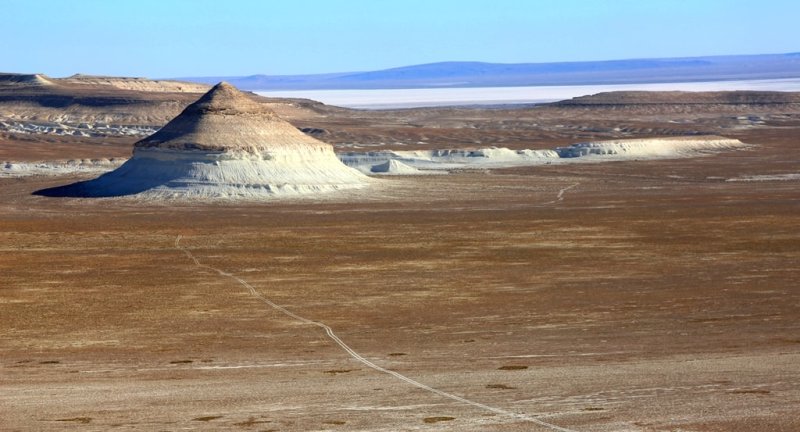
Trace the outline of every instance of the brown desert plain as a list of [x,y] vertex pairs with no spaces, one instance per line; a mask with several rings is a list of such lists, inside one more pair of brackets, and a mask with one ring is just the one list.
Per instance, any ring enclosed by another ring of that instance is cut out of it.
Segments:
[[[634,94],[603,96],[538,107],[446,108],[381,111],[345,110],[304,101],[272,100],[278,113],[339,150],[441,148],[496,145],[514,148],[548,148],[590,139],[708,134],[740,139],[751,147],[693,158],[568,164],[453,172],[448,175],[384,178],[370,191],[306,199],[257,202],[144,201],[133,198],[76,199],[35,196],[33,191],[85,179],[87,175],[0,177],[0,430],[447,431],[798,431],[800,424],[800,182],[800,115],[800,98],[795,94]],[[0,161],[127,157],[135,137],[70,137],[6,132],[0,138]],[[139,124],[161,125],[199,95],[119,89],[131,105],[134,93],[153,113],[168,110],[156,102],[171,98],[168,114],[140,118]],[[35,97],[17,98],[0,99],[7,112],[38,106]],[[95,102],[76,115],[94,116],[104,105]],[[112,89],[90,82],[83,89]]]

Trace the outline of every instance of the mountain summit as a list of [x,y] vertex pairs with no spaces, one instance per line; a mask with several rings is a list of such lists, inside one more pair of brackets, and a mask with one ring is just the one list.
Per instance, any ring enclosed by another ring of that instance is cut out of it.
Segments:
[[229,151],[238,150],[252,152],[275,150],[279,148],[296,147],[313,147],[330,146],[306,135],[289,123],[282,119],[265,105],[256,101],[230,84],[220,82],[157,132],[135,144],[136,149],[154,148],[181,150]]

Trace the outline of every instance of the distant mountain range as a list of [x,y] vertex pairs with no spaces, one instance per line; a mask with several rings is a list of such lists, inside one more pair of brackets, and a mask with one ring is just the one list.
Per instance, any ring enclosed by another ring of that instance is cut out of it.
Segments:
[[506,64],[475,62],[444,62],[401,67],[376,71],[299,75],[267,75],[208,77],[182,77],[174,79],[209,84],[226,81],[242,89],[253,90],[376,89],[488,87],[555,85],[583,85],[666,82],[715,81],[726,80],[796,78],[800,77],[800,51],[799,53],[648,59],[639,59],[581,62],[537,63]]

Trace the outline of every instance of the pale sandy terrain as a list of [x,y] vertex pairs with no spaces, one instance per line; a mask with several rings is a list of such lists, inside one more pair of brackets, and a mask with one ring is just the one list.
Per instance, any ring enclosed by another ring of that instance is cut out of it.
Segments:
[[[0,430],[177,430],[306,431],[406,430],[527,431],[795,431],[800,429],[800,228],[800,193],[796,111],[791,107],[718,106],[688,107],[671,106],[554,107],[544,111],[418,110],[389,124],[390,117],[328,117],[321,138],[357,137],[367,144],[372,136],[439,137],[450,141],[507,137],[510,146],[551,148],[583,135],[602,138],[624,133],[640,137],[694,130],[735,138],[754,147],[697,158],[560,165],[458,172],[447,175],[383,178],[371,192],[325,199],[254,204],[149,203],[130,199],[79,199],[33,196],[34,191],[75,181],[77,177],[0,178]],[[87,151],[94,157],[114,157],[125,145],[102,146],[95,140],[38,138],[29,149],[66,156]],[[17,136],[9,136],[11,158],[31,158]],[[321,328],[305,319],[324,324],[353,352],[349,353]],[[356,357],[400,376],[374,369]]]

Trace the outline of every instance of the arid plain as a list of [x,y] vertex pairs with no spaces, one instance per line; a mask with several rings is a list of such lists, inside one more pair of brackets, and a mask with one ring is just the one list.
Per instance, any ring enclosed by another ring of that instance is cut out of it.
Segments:
[[[384,178],[369,191],[322,198],[254,203],[147,202],[135,199],[81,199],[34,196],[34,191],[76,180],[75,175],[0,178],[0,413],[2,430],[357,430],[794,431],[800,429],[800,200],[798,146],[800,107],[797,96],[747,95],[635,94],[541,107],[449,108],[368,112],[330,108],[303,102],[276,102],[276,111],[339,150],[441,148],[496,145],[514,148],[550,148],[587,139],[708,134],[740,139],[752,147],[687,159],[560,164],[518,168],[456,171],[448,175]],[[133,138],[4,133],[0,147],[2,160],[127,157]],[[346,345],[373,364],[474,404],[465,403],[416,386],[357,361],[319,327],[272,306],[329,326]],[[176,93],[173,112],[193,99]]]

